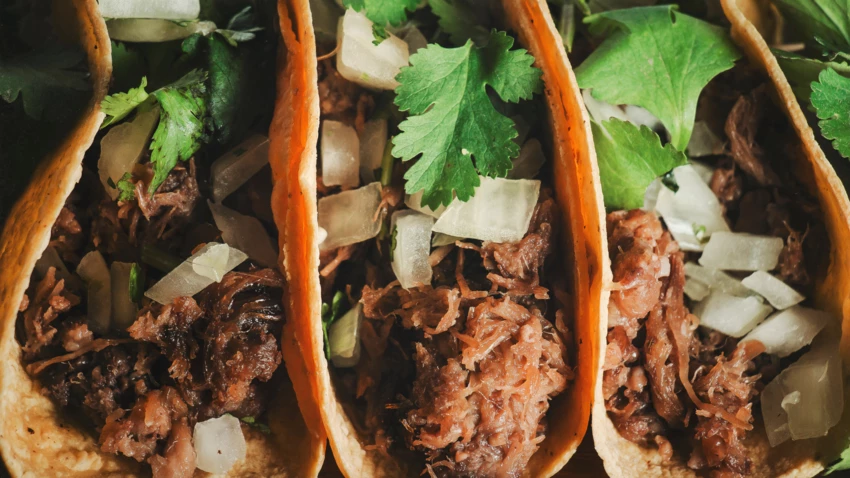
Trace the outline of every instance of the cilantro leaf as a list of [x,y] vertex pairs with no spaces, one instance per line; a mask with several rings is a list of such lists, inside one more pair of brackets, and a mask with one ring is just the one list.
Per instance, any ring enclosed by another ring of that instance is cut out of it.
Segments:
[[846,52],[850,50],[850,3],[845,0],[774,0],[773,2],[782,14],[784,19],[791,25],[792,31],[799,32],[807,39],[813,39],[818,38],[821,45],[830,45],[830,49],[835,49]]
[[419,0],[343,0],[343,5],[356,11],[362,12],[374,23],[384,26],[388,24],[396,26],[407,20],[407,12],[415,10],[419,4]]
[[62,106],[64,91],[85,91],[91,88],[86,71],[73,70],[86,59],[81,51],[62,49],[64,50],[34,51],[8,61],[0,60],[0,98],[9,103],[16,101],[18,97],[22,97],[24,112],[31,118],[40,119],[45,112],[52,113]]
[[828,61],[822,61],[815,59],[807,58],[797,54],[780,50],[773,50],[774,55],[792,87],[795,94],[801,101],[809,101],[811,93],[811,84],[817,80],[820,73],[825,69],[830,68],[845,76],[850,75],[850,64],[844,62]]
[[410,116],[399,125],[400,132],[394,139],[393,155],[405,161],[420,158],[405,174],[407,193],[412,194],[424,189],[422,204],[435,209],[441,204],[450,204],[455,193],[462,202],[468,200],[480,183],[478,175],[505,177],[512,166],[511,159],[519,154],[519,147],[511,140],[518,135],[513,121],[498,112],[488,96],[486,86],[490,86],[503,101],[512,102],[531,98],[541,87],[541,71],[531,65],[535,59],[523,49],[511,50],[514,40],[505,33],[493,31],[486,47],[474,47],[471,41],[459,48],[446,48],[433,43],[410,57],[411,66],[403,68],[397,77],[400,84],[396,89],[395,104],[403,111],[409,111]]
[[489,32],[482,25],[481,15],[469,5],[460,0],[429,0],[431,10],[438,18],[438,23],[441,29],[449,34],[449,38],[454,45],[463,46],[469,39],[478,44],[484,44],[489,36]]
[[128,90],[137,84],[139,78],[145,75],[146,65],[145,59],[138,49],[133,46],[123,42],[117,42],[113,40],[111,43],[112,49],[113,75],[112,84],[110,88],[113,91],[124,91]]
[[110,95],[104,98],[101,103],[101,109],[106,115],[106,117],[101,125],[102,129],[121,120],[131,113],[135,108],[148,99],[149,95],[145,90],[147,83],[147,78],[143,76],[139,88],[132,88],[126,93],[121,92]]
[[850,447],[843,450],[838,461],[827,468],[824,474],[828,475],[836,471],[846,470],[850,469]]
[[372,31],[374,39],[372,43],[377,46],[381,44],[385,39],[389,38],[389,34],[384,26],[382,26],[374,22],[372,26]]
[[237,118],[240,113],[240,106],[241,93],[245,86],[246,77],[243,73],[243,60],[238,50],[217,36],[208,37],[209,49],[209,73],[210,77],[209,108],[213,124],[218,134],[218,140],[223,143],[228,142],[237,123]]
[[263,423],[257,421],[255,417],[248,416],[241,418],[241,421],[253,428],[255,428],[259,431],[267,435],[271,433],[271,429],[267,424]]
[[659,136],[646,126],[638,127],[631,123],[612,118],[600,124],[594,121],[591,124],[598,160],[604,200],[608,209],[634,209],[642,206],[646,189],[653,180],[676,167],[687,164],[687,159],[684,153],[678,151],[670,144],[662,146]]
[[678,12],[674,6],[658,6],[606,12],[586,17],[584,21],[596,30],[613,30],[599,47],[575,70],[580,88],[591,88],[594,97],[613,104],[628,104],[644,107],[660,119],[670,133],[673,146],[681,151],[685,149],[692,133],[699,94],[708,82],[716,75],[732,67],[741,54],[723,29]]
[[342,307],[346,298],[345,293],[341,291],[337,291],[332,300],[332,304],[322,303],[321,316],[325,348],[326,357],[329,361],[331,356],[330,352],[328,330],[331,324],[342,316]]
[[114,187],[119,190],[118,201],[128,202],[135,199],[134,189],[134,185],[131,181],[133,176],[128,172],[126,172]]
[[811,102],[819,119],[819,126],[824,137],[832,141],[834,147],[844,158],[850,158],[850,79],[839,75],[835,70],[828,68],[820,73],[818,81],[811,84],[812,91],[811,96]]
[[151,162],[154,168],[154,177],[149,187],[149,192],[154,192],[164,180],[179,160],[186,161],[200,148],[207,108],[206,100],[204,96],[206,73],[198,70],[193,70],[176,83],[162,88],[153,93],[161,107],[160,120],[151,142]]

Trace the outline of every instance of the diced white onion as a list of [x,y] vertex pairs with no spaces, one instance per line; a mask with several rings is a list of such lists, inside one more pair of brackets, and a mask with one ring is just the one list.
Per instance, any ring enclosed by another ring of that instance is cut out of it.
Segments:
[[418,50],[427,46],[428,41],[419,29],[411,24],[402,32],[401,37],[408,46],[409,55],[415,54]]
[[319,227],[317,233],[317,242],[318,244],[322,244],[324,242],[328,235],[327,230],[321,227]]
[[422,285],[430,285],[432,276],[432,269],[429,263],[429,258],[431,246],[431,235],[434,218],[416,211],[409,209],[395,212],[392,217],[391,225],[394,236],[394,248],[392,252],[392,268],[402,287],[408,289]]
[[329,347],[331,355],[331,359],[335,367],[341,368],[354,367],[359,361],[361,351],[360,334],[360,328],[363,317],[362,308],[362,304],[358,303],[355,307],[350,310],[339,319],[332,323],[328,330]]
[[509,172],[508,179],[532,179],[537,175],[545,161],[545,156],[543,152],[541,143],[536,139],[532,138],[523,145],[517,158],[513,160],[513,167]]
[[155,19],[140,19],[113,19],[106,22],[110,39],[119,41],[132,42],[163,42],[187,38],[196,33],[207,35],[216,30],[216,26],[213,22],[203,21],[193,21],[182,24],[169,20]]
[[409,52],[407,43],[392,34],[378,45],[374,45],[373,24],[366,16],[351,9],[347,9],[340,23],[338,37],[340,42],[339,51],[337,55],[337,70],[344,78],[368,88],[377,89],[392,90],[399,86],[395,78],[401,68],[408,65]]
[[196,423],[193,435],[193,441],[196,454],[196,464],[197,468],[208,473],[221,474],[227,473],[236,462],[245,458],[247,451],[247,445],[242,430],[240,420],[232,415],[226,414],[223,416]]
[[700,318],[700,325],[723,333],[736,338],[741,337],[753,329],[772,312],[772,308],[754,297],[738,297],[719,291],[712,291],[709,296],[694,307],[693,313]]
[[690,279],[685,282],[684,293],[691,299],[695,301],[700,301],[704,299],[709,295],[711,288],[707,285],[695,279]]
[[762,413],[769,441],[772,446],[776,446],[788,439],[798,440],[825,436],[831,428],[839,422],[844,406],[842,364],[838,340],[830,337],[818,338],[812,346],[812,350],[803,355],[797,362],[789,366],[766,386],[761,395]]
[[706,285],[713,290],[717,290],[739,297],[746,297],[755,295],[752,290],[743,285],[740,281],[719,270],[710,268],[704,267],[692,262],[687,262],[684,267],[685,273],[687,278],[696,280]]
[[431,216],[435,218],[439,218],[443,214],[446,209],[446,205],[440,205],[436,211],[427,206],[421,204],[421,202],[424,190],[421,190],[411,195],[405,195],[405,204],[410,208],[417,211]]
[[133,263],[117,262],[113,262],[110,266],[111,287],[112,299],[112,318],[111,325],[114,330],[125,330],[135,322],[138,310],[137,306],[131,297],[130,288],[130,279]]
[[783,247],[783,240],[777,237],[767,236],[759,236],[741,233],[723,232],[717,232],[712,235],[705,247],[704,251],[699,260],[700,265],[723,270],[752,271],[760,270],[767,271],[776,268],[780,253]]
[[623,109],[619,107],[593,97],[591,89],[582,89],[582,97],[589,114],[592,119],[599,123],[609,120],[611,118],[616,118],[624,121],[628,121],[628,118]]
[[77,268],[77,273],[85,282],[87,290],[87,318],[90,329],[96,333],[103,334],[109,330],[112,307],[111,277],[110,272],[102,255],[97,251],[92,251],[85,255],[81,260]]
[[797,305],[774,314],[757,327],[745,337],[743,341],[757,340],[766,346],[766,353],[775,354],[782,357],[790,355],[806,345],[810,344],[814,338],[833,318],[826,312],[808,308]]
[[325,186],[342,186],[346,188],[352,188],[358,186],[359,182],[360,162],[360,143],[357,133],[353,127],[348,126],[341,122],[329,120],[322,121],[321,144],[322,181]]
[[742,284],[766,298],[769,303],[775,308],[779,310],[784,310],[803,301],[805,297],[779,279],[768,273],[763,271],[757,271],[742,280]]
[[661,121],[649,111],[639,106],[631,105],[625,105],[624,110],[625,114],[628,119],[628,121],[637,126],[645,126],[654,131],[660,131],[663,127]]
[[212,195],[215,202],[220,203],[229,195],[235,191],[263,168],[269,162],[269,141],[267,137],[255,134],[245,140],[230,151],[216,160],[211,166],[212,184]]
[[172,20],[192,20],[198,18],[200,11],[200,0],[192,0],[99,0],[100,13],[105,18],[148,18]]
[[722,154],[724,149],[724,144],[722,140],[714,134],[706,122],[702,121],[696,121],[694,125],[693,131],[687,147],[688,156],[694,158]]
[[663,218],[668,228],[683,250],[692,251],[701,251],[704,246],[704,239],[710,237],[717,232],[730,230],[723,214],[723,209],[716,196],[691,165],[686,165],[673,169],[673,175],[679,188],[675,193],[668,188],[663,186],[659,188],[655,208]]
[[278,257],[278,251],[264,226],[257,218],[241,214],[227,207],[207,201],[217,227],[221,231],[223,240],[229,245],[247,254],[249,258],[266,267],[276,268]]
[[146,149],[146,146],[160,115],[160,108],[157,106],[146,111],[140,111],[132,121],[122,123],[112,127],[101,140],[101,150],[98,162],[98,174],[106,192],[114,201],[119,195],[119,191],[115,186],[127,172],[131,172],[135,164],[139,161]]
[[376,217],[381,200],[381,182],[374,182],[364,187],[321,198],[318,202],[318,225],[327,232],[327,237],[320,245],[320,250],[330,250],[346,245],[358,243],[377,236],[381,228],[381,216]]
[[223,276],[248,258],[246,254],[225,244],[217,243],[208,243],[197,252],[169,273],[145,292],[145,296],[161,304],[169,304],[177,297],[191,297],[213,283],[220,281]]
[[359,156],[360,158],[360,177],[363,183],[367,184],[376,180],[374,172],[381,167],[384,150],[387,144],[387,119],[377,119],[365,122],[364,128],[359,140],[360,148]]
[[496,242],[513,242],[521,240],[527,231],[538,199],[540,188],[540,180],[513,180],[497,178],[480,177],[481,185],[476,189],[475,194],[469,201],[463,202],[456,199],[447,208],[434,225],[433,231],[460,237]]

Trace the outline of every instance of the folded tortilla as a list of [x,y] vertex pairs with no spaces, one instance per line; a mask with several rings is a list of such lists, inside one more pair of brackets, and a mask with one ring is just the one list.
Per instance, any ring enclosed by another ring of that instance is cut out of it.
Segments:
[[[557,201],[563,214],[562,238],[568,238],[560,246],[575,321],[572,326],[576,342],[567,346],[571,354],[570,363],[575,364],[576,377],[565,392],[553,399],[548,414],[548,429],[546,438],[526,469],[526,476],[552,476],[570,459],[586,432],[593,390],[601,361],[600,338],[604,331],[595,320],[603,309],[603,274],[610,274],[606,250],[596,238],[604,223],[595,212],[602,203],[595,162],[591,160],[592,142],[587,115],[582,106],[575,80],[545,1],[539,0],[504,1],[506,26],[518,34],[519,43],[536,58],[535,66],[543,70],[548,119],[552,129],[553,181]],[[286,227],[281,236],[285,270],[291,285],[287,312],[295,337],[307,363],[300,377],[291,371],[293,383],[310,382],[319,420],[314,422],[312,413],[305,411],[309,423],[323,424],[339,467],[346,477],[418,476],[421,471],[400,458],[383,456],[379,451],[368,450],[337,398],[324,352],[321,316],[317,197],[317,146],[320,122],[316,46],[308,0],[290,0],[283,3],[280,13],[288,55],[282,59],[278,102],[272,131],[285,130],[286,134],[272,133],[273,166],[288,164],[289,168],[275,168],[275,212],[286,217]]]
[[[722,0],[722,6],[732,26],[731,37],[745,53],[750,62],[769,77],[772,97],[786,114],[802,142],[803,154],[795,156],[797,164],[789,164],[806,187],[819,201],[832,247],[829,257],[829,266],[815,278],[814,306],[842,319],[842,352],[845,378],[850,370],[850,276],[850,251],[846,246],[850,240],[850,201],[838,177],[819,147],[788,82],[760,32],[769,38],[777,22],[769,16],[772,12],[766,3],[755,0]],[[830,430],[829,435],[820,439],[788,441],[774,448],[770,447],[759,416],[756,420],[754,430],[748,434],[746,445],[753,464],[752,477],[811,477],[823,470],[827,461],[836,457],[844,447],[850,426],[850,417],[844,412],[841,422]],[[645,477],[700,476],[679,457],[674,457],[671,463],[663,463],[658,450],[642,447],[623,438],[615,428],[606,411],[600,380],[596,387],[592,416],[592,431],[595,445],[609,475],[613,477]],[[607,326],[607,307],[602,307],[598,320],[604,335]],[[603,230],[596,239],[607,251],[607,235]],[[596,214],[604,225],[605,210],[600,201]],[[606,284],[611,285],[611,277],[606,275]],[[580,90],[575,90],[573,94],[580,98]],[[845,397],[849,390],[845,379]]]
[[[76,41],[87,54],[93,89],[92,96],[76,127],[56,151],[43,160],[31,183],[10,214],[0,239],[0,380],[0,453],[11,476],[150,476],[149,466],[118,455],[101,452],[94,435],[76,424],[72,415],[66,413],[41,393],[39,384],[26,373],[21,361],[21,348],[15,337],[18,311],[36,262],[48,245],[51,229],[68,197],[81,177],[83,156],[92,143],[104,117],[99,105],[107,93],[112,73],[111,46],[106,27],[95,0],[72,0],[56,18],[67,23],[56,27],[65,35]],[[231,469],[227,476],[261,476],[298,477],[317,476],[324,459],[325,440],[323,435],[311,434],[304,419],[296,411],[296,398],[291,383],[281,387],[268,413],[270,435],[254,430],[245,430],[248,455]],[[284,351],[287,369],[298,371],[304,368],[299,354]],[[275,213],[275,220],[281,230],[284,218]],[[195,476],[206,476],[204,472],[197,470]],[[288,341],[282,341],[285,350]]]

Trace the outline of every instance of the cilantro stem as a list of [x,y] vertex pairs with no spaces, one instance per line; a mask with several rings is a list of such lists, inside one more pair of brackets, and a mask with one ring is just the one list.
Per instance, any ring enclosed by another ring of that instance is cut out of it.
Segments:
[[388,186],[392,182],[392,178],[394,159],[392,154],[393,144],[393,136],[387,142],[383,154],[381,166],[382,170],[381,179],[381,184],[384,186]]
[[183,261],[179,258],[159,249],[152,245],[147,244],[142,247],[141,257],[141,261],[160,271],[167,273],[179,266]]

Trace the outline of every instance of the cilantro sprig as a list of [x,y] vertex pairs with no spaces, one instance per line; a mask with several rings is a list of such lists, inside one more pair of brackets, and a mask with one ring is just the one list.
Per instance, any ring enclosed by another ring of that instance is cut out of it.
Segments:
[[485,46],[479,47],[469,41],[461,47],[445,48],[436,44],[430,44],[410,57],[410,66],[403,68],[397,77],[400,84],[396,89],[395,105],[411,115],[399,125],[401,133],[394,137],[393,155],[405,161],[419,159],[405,174],[407,193],[412,194],[424,189],[422,204],[435,209],[441,204],[449,204],[455,196],[462,201],[468,200],[480,183],[479,176],[505,177],[512,166],[511,159],[519,155],[519,146],[512,141],[518,134],[512,120],[497,111],[487,93],[488,85],[502,101],[514,103],[530,98],[541,89],[541,71],[531,65],[535,59],[523,49],[512,50],[514,39],[503,32],[492,31]]
[[850,78],[839,75],[835,70],[829,68],[821,71],[817,82],[812,83],[811,102],[816,111],[821,131],[824,137],[832,141],[834,147],[844,158],[850,158]]
[[52,115],[63,106],[61,99],[71,91],[84,91],[92,89],[88,79],[88,73],[75,67],[84,63],[85,55],[78,50],[59,49],[55,50],[37,50],[9,60],[0,59],[0,97],[6,102],[11,103],[22,97],[24,112],[31,118],[40,119],[45,112]]
[[343,0],[343,5],[356,11],[362,12],[373,22],[381,26],[391,25],[396,26],[407,20],[408,11],[414,11],[419,4],[419,0]]

